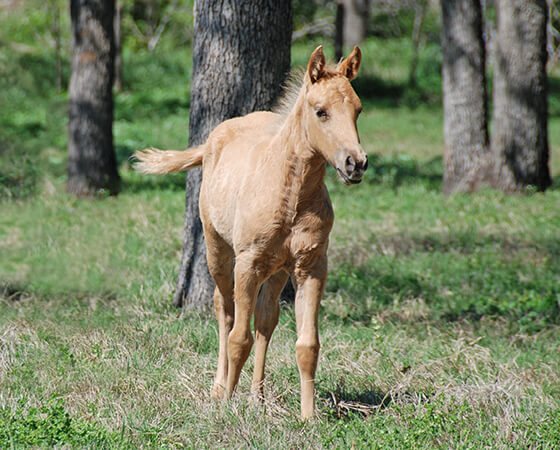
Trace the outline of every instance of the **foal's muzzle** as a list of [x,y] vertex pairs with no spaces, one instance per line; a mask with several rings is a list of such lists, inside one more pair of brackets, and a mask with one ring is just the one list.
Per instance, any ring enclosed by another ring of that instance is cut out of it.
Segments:
[[367,170],[368,164],[367,154],[360,148],[353,149],[339,149],[335,155],[335,167],[343,182],[348,185],[351,184],[356,184],[360,183],[364,172]]

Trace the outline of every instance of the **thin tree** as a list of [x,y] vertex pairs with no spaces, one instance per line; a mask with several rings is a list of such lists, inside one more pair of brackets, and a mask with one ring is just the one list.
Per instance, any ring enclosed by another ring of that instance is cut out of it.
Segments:
[[342,16],[343,26],[342,32],[343,34],[343,44],[347,47],[351,47],[364,41],[367,36],[369,17],[369,0],[340,0],[340,1],[344,8]]
[[343,47],[344,43],[343,40],[344,18],[344,6],[340,0],[336,3],[335,26],[334,37],[333,42],[335,57],[335,61],[340,61],[343,56]]
[[123,89],[122,62],[122,16],[124,5],[122,1],[117,1],[116,6],[114,20],[114,35],[115,47],[114,70],[114,86],[117,92],[121,92]]
[[102,191],[117,193],[119,185],[119,180],[113,143],[112,125],[113,119],[113,97],[112,92],[114,56],[113,22],[114,0],[71,0],[71,43],[72,47],[71,70],[69,93],[69,129],[68,172],[67,191],[81,196],[94,195]]
[[51,8],[52,21],[51,30],[54,42],[55,54],[55,70],[56,92],[61,94],[62,90],[62,68],[61,45],[61,38],[60,15],[60,6],[56,0],[51,0],[50,4]]
[[424,20],[428,7],[428,0],[420,0],[416,3],[415,10],[415,15],[411,39],[413,50],[409,72],[408,81],[409,87],[413,87],[416,86],[416,72],[418,63],[421,40],[421,33]]
[[494,69],[494,96],[492,149],[494,162],[493,185],[506,192],[516,192],[532,185],[541,192],[551,185],[548,163],[549,155],[547,120],[547,79],[546,72],[547,54],[546,43],[547,21],[547,0],[496,0],[497,16],[496,55]]
[[[291,2],[287,0],[255,2],[248,0],[201,0],[194,3],[194,43],[189,132],[189,146],[199,145],[205,141],[210,131],[225,119],[243,115],[253,111],[270,109],[281,91],[281,85],[289,69],[292,25]],[[198,201],[201,179],[201,169],[188,172],[186,184],[186,207],[182,258],[174,301],[175,306],[191,305],[201,307],[210,305],[214,286],[206,264],[206,254],[198,208]]]
[[487,101],[485,67],[485,48],[482,35],[482,12],[480,0],[441,0],[443,24],[442,37],[443,59],[442,74],[443,84],[444,128],[444,142],[445,140],[443,187],[444,193],[462,192],[475,190],[486,177],[489,150]]

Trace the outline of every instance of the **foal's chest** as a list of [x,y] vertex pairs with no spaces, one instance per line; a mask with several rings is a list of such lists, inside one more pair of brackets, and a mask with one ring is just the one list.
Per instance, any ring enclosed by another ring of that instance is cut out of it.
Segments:
[[327,250],[330,231],[331,231],[334,219],[334,215],[331,203],[328,195],[319,203],[320,207],[316,208],[312,208],[299,214],[296,218],[289,237],[289,252],[295,266],[302,268],[312,267],[317,259],[325,255]]

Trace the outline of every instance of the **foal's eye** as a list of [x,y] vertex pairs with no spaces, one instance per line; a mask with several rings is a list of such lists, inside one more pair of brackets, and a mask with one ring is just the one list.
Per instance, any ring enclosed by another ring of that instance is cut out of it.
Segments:
[[318,117],[322,119],[326,119],[328,115],[326,111],[324,109],[320,109],[316,111],[317,118]]

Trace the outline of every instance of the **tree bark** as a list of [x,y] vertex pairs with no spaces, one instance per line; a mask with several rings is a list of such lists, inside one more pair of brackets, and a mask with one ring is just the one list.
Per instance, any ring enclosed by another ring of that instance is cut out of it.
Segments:
[[82,196],[91,196],[107,191],[113,194],[118,191],[119,181],[113,144],[112,124],[113,120],[113,98],[112,91],[113,79],[114,49],[113,28],[114,0],[71,0],[72,48],[71,76],[69,91],[69,150],[67,191]]
[[476,190],[480,183],[486,179],[489,149],[488,144],[488,122],[485,65],[485,50],[482,34],[482,13],[480,0],[441,0],[443,24],[442,37],[443,61],[442,71],[443,87],[444,124],[444,142],[445,140],[443,187],[445,193],[463,192]]
[[61,46],[60,16],[60,9],[58,4],[55,0],[51,2],[52,10],[52,33],[54,40],[55,54],[55,58],[56,92],[61,94],[62,88],[62,69]]
[[335,61],[340,61],[343,56],[343,44],[344,14],[344,6],[341,2],[337,2],[336,7],[335,24],[334,45]]
[[122,15],[123,5],[122,1],[118,1],[116,5],[114,21],[114,33],[115,47],[114,70],[114,86],[117,92],[121,92],[123,88],[122,67]]
[[492,185],[506,192],[515,192],[533,186],[541,192],[551,185],[548,163],[549,157],[547,122],[547,82],[546,71],[547,53],[546,44],[547,8],[546,0],[498,0],[496,4],[497,8],[497,20],[496,53],[494,69],[494,95],[492,151],[494,162]]
[[341,0],[344,7],[343,20],[343,42],[344,46],[351,47],[364,41],[367,36],[369,16],[369,0]]
[[409,87],[416,87],[416,71],[418,63],[422,27],[428,5],[428,0],[419,0],[416,5],[415,17],[413,26],[413,30],[411,39],[413,48],[408,80]]
[[[291,2],[287,0],[255,2],[248,0],[195,1],[194,12],[194,42],[189,133],[189,146],[198,145],[204,142],[211,130],[226,119],[247,114],[253,111],[270,109],[281,92],[281,86],[290,65],[290,49],[292,26]],[[188,172],[186,186],[186,208],[182,258],[174,301],[175,306],[190,305],[201,308],[211,304],[214,283],[209,274],[206,262],[206,251],[198,209],[198,200],[201,178],[201,169],[196,169]]]

